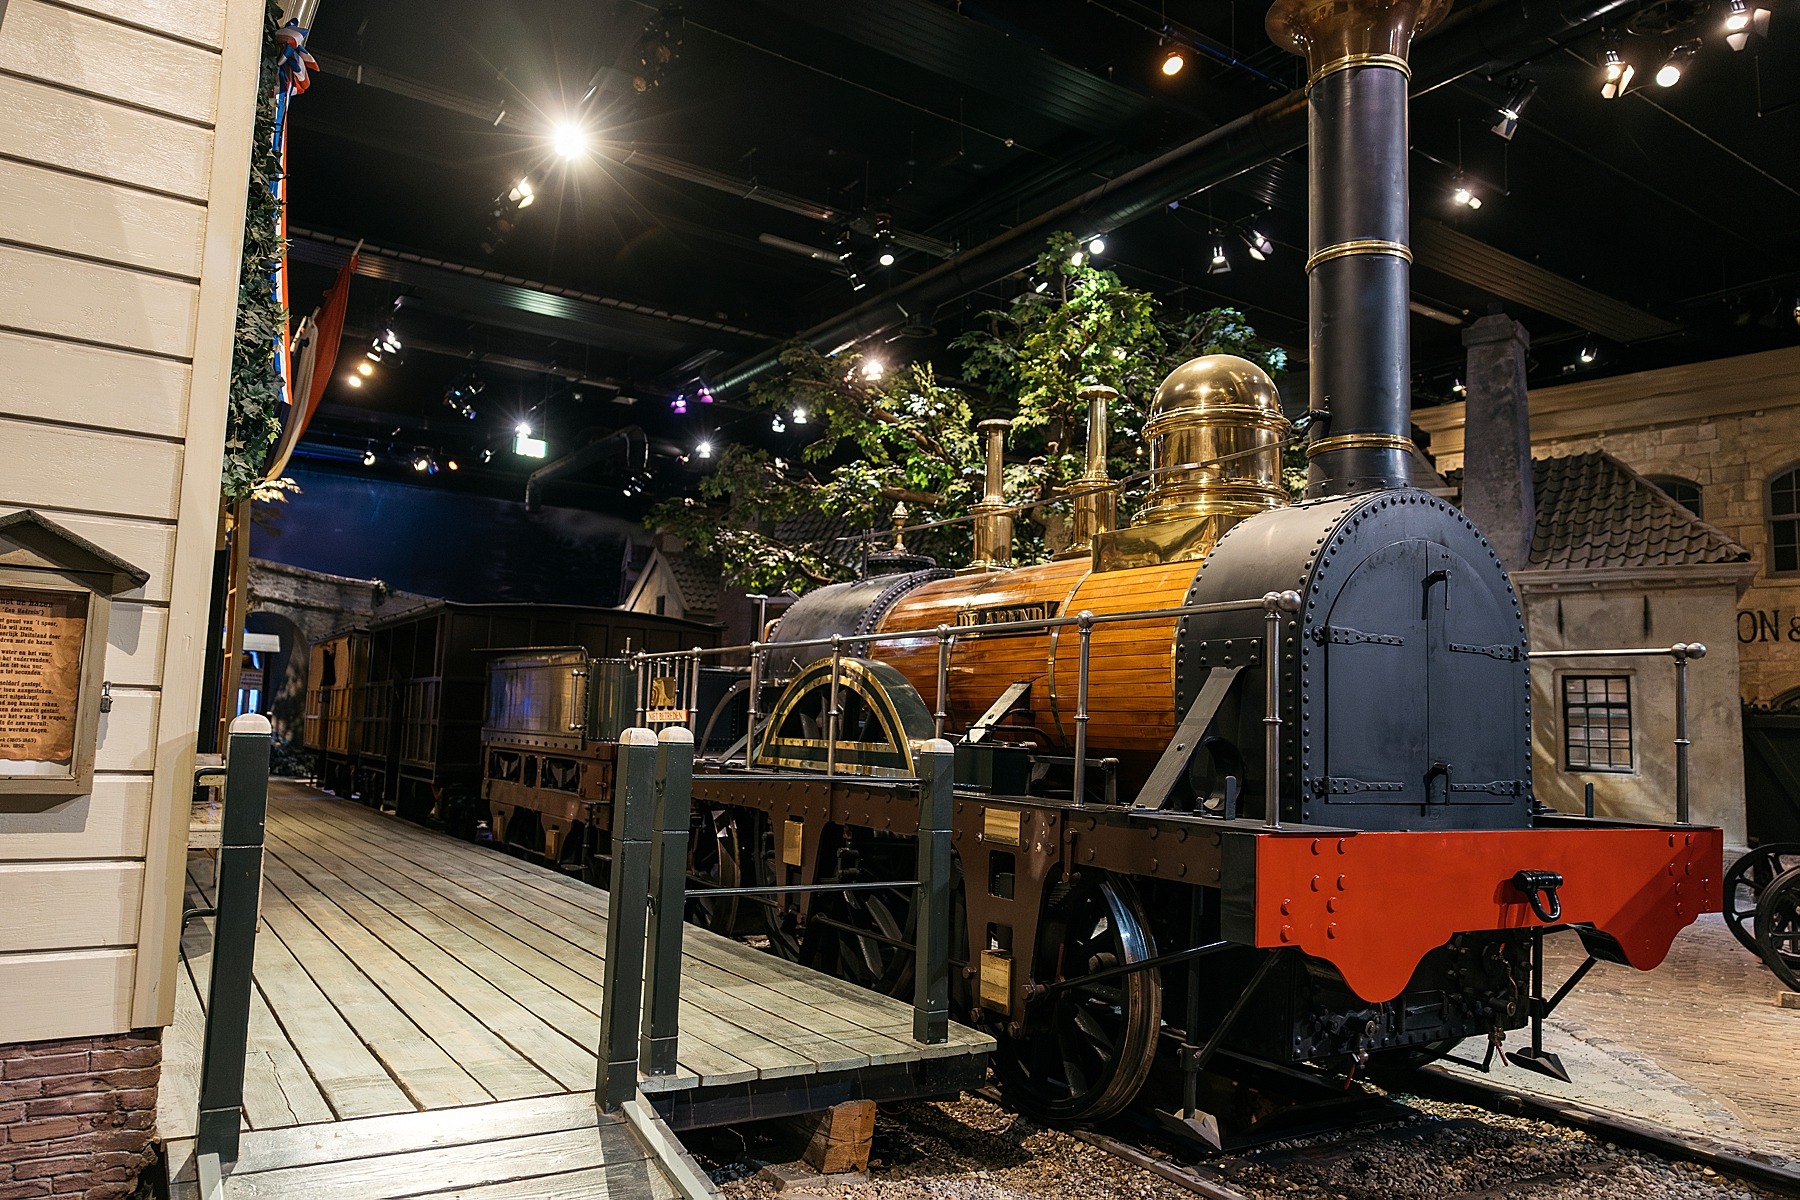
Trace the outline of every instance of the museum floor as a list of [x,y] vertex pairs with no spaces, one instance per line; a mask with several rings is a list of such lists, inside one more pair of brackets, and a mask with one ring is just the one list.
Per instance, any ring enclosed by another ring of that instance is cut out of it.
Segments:
[[[1559,1054],[1574,1081],[1568,1084],[1501,1064],[1490,1078],[1512,1087],[1571,1099],[1709,1137],[1744,1150],[1800,1164],[1800,1009],[1779,1008],[1780,982],[1734,940],[1720,916],[1708,915],[1678,938],[1663,966],[1648,974],[1614,966],[1597,966],[1548,1023],[1545,1047]],[[1550,940],[1546,973],[1552,981],[1566,977],[1581,961],[1580,945],[1572,935]],[[1461,1053],[1478,1058],[1484,1045],[1471,1042]],[[1478,1073],[1453,1066],[1456,1072],[1479,1078]],[[1517,1033],[1508,1038],[1508,1049],[1518,1045]]]

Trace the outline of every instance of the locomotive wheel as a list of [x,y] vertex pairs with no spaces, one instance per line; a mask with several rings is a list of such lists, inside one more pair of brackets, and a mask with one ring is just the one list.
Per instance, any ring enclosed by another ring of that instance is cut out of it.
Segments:
[[[820,914],[863,933],[821,925],[809,926],[805,959],[810,965],[874,991],[906,1000],[912,997],[916,961],[917,913],[913,888],[897,886],[891,889],[820,894]],[[949,957],[956,966],[967,960],[967,919],[960,862],[953,857],[949,925]],[[868,870],[858,870],[841,874],[842,883],[874,881]],[[958,990],[953,970],[952,991]]]
[[[751,901],[758,913],[745,923],[769,939],[771,951],[784,958],[799,962],[801,955],[801,943],[797,923],[797,913],[789,901],[772,905]],[[750,857],[755,886],[766,887],[786,883],[785,870],[780,862],[779,833],[764,813],[753,813],[748,817],[749,836],[746,840],[756,849]]]
[[[1041,1119],[1062,1124],[1091,1124],[1115,1116],[1131,1102],[1145,1081],[1153,1062],[1161,1023],[1162,991],[1158,972],[1147,969],[1057,991],[1037,1001],[1027,1015],[1024,1035],[1002,1037],[996,1063],[1008,1102]],[[1059,983],[1120,964],[1146,961],[1157,953],[1142,907],[1129,883],[1103,874],[1085,873],[1052,891],[1041,925],[1034,979]]]
[[1723,885],[1723,914],[1733,934],[1745,948],[1761,957],[1762,951],[1754,934],[1754,921],[1760,897],[1776,877],[1800,864],[1800,843],[1767,843],[1740,857],[1725,874]]
[[1800,992],[1800,867],[1795,867],[1778,876],[1764,889],[1757,907],[1754,929],[1760,953],[1768,967],[1790,988]]
[[[744,886],[743,856],[738,821],[730,812],[720,812],[702,820],[691,838],[688,869],[691,874],[705,880],[713,886],[730,888]],[[727,936],[734,936],[742,919],[743,900],[737,897],[707,899],[703,888],[690,890],[687,902],[685,918],[688,922]]]

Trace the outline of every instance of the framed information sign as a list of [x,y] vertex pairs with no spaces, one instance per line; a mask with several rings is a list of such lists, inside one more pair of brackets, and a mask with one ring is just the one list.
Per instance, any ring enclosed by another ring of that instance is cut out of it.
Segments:
[[8,798],[34,796],[52,800],[90,791],[105,689],[104,672],[111,597],[145,581],[145,573],[28,510],[0,517],[0,808],[18,806]]

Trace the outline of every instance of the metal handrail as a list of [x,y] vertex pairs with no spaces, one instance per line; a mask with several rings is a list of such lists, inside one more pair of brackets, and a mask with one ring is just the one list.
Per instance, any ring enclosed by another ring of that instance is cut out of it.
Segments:
[[1527,658],[1533,660],[1563,660],[1632,657],[1667,657],[1672,659],[1676,673],[1676,820],[1680,824],[1690,824],[1689,768],[1688,691],[1687,665],[1690,660],[1704,658],[1708,651],[1704,643],[1674,643],[1667,647],[1640,647],[1582,650],[1529,651]]

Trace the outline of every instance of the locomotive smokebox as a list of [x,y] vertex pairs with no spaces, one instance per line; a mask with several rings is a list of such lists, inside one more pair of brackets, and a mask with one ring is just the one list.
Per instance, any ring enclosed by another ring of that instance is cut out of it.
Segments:
[[1276,0],[1266,20],[1273,41],[1306,57],[1309,73],[1309,300],[1310,410],[1319,415],[1309,446],[1309,498],[1406,486],[1410,454],[1410,410],[1408,112],[1408,53],[1413,37],[1432,26],[1450,8],[1450,0]]

